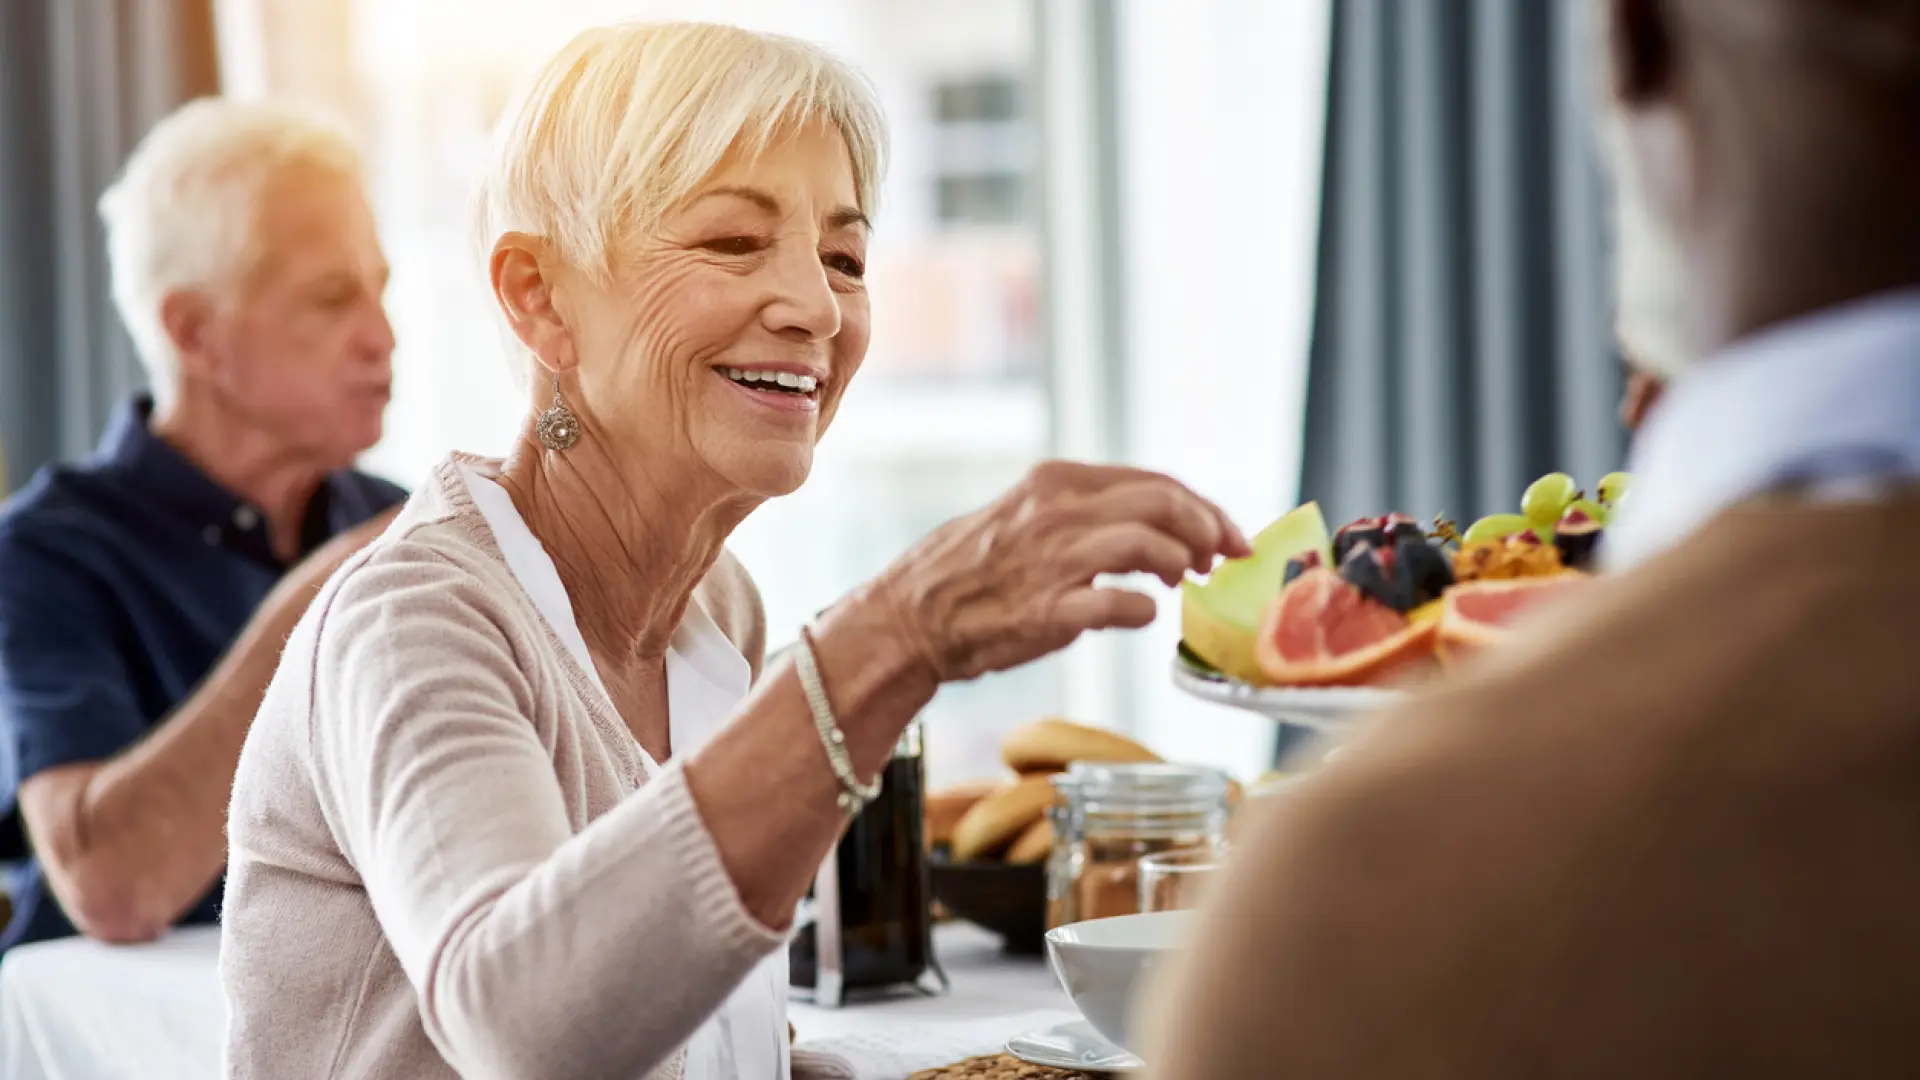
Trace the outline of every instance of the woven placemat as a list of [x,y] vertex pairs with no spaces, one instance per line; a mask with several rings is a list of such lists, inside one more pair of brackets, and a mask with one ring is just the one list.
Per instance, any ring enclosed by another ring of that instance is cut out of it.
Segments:
[[1106,1075],[1061,1069],[1026,1063],[1006,1053],[972,1058],[949,1065],[913,1074],[908,1080],[1099,1080]]

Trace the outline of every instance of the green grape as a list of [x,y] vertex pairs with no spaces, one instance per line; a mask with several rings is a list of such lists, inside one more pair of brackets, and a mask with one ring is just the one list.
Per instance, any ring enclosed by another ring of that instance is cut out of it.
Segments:
[[1567,506],[1580,496],[1575,480],[1567,474],[1558,472],[1545,475],[1530,484],[1521,497],[1521,512],[1529,524],[1537,528],[1550,528],[1561,518]]
[[1632,484],[1633,478],[1631,474],[1617,471],[1608,474],[1600,480],[1596,490],[1600,501],[1605,504],[1616,505],[1623,499]]
[[1473,523],[1462,536],[1462,545],[1468,545],[1485,541],[1497,541],[1530,528],[1529,522],[1522,515],[1506,513],[1487,516]]
[[1603,527],[1609,523],[1610,512],[1606,506],[1589,499],[1577,499],[1568,506],[1566,514],[1570,514],[1577,510],[1584,513],[1597,524]]

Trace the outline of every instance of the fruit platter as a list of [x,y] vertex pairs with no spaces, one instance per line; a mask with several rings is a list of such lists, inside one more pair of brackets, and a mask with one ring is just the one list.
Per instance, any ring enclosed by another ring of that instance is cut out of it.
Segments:
[[1332,729],[1392,702],[1410,688],[1512,637],[1524,618],[1586,586],[1594,572],[1607,524],[1629,499],[1631,476],[1615,472],[1603,478],[1590,498],[1567,473],[1552,473],[1533,482],[1522,495],[1519,512],[1488,515],[1462,531],[1443,517],[1425,525],[1399,512],[1363,518],[1330,532],[1318,504],[1309,502],[1287,513],[1254,536],[1252,556],[1220,564],[1206,577],[1182,583],[1182,639],[1172,667],[1175,684],[1195,697],[1308,727]]

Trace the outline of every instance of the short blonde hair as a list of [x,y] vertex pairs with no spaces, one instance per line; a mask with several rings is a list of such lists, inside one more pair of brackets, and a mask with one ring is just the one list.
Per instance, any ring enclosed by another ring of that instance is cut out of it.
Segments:
[[342,129],[316,115],[282,106],[206,98],[185,105],[155,125],[140,142],[97,205],[105,227],[113,299],[147,371],[157,404],[169,404],[177,389],[178,358],[161,322],[160,307],[166,293],[187,288],[226,288],[246,280],[264,254],[256,245],[262,200],[276,179],[295,169],[315,168],[361,182],[362,166],[358,150]]
[[652,226],[734,153],[752,155],[813,122],[835,125],[847,143],[860,210],[873,218],[885,162],[887,132],[877,97],[864,76],[820,47],[802,40],[722,25],[669,22],[624,24],[584,31],[545,64],[522,101],[497,130],[494,161],[479,193],[475,239],[484,259],[502,234],[516,230],[545,238],[572,267],[604,281],[623,240]]

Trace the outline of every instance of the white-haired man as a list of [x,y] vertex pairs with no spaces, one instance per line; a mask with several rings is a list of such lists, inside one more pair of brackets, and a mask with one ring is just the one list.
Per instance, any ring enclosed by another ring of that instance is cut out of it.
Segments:
[[320,582],[345,556],[375,534],[404,493],[350,467],[379,438],[390,387],[393,336],[380,299],[388,275],[352,144],[328,126],[277,108],[206,99],[186,106],[153,128],[102,199],[116,303],[151,374],[152,389],[118,410],[94,455],[76,464],[48,467],[0,511],[0,755],[0,806],[32,850],[10,880],[14,911],[0,947],[81,932],[110,941],[147,940],[180,921],[213,921],[220,900],[226,806],[240,748],[287,634]]

